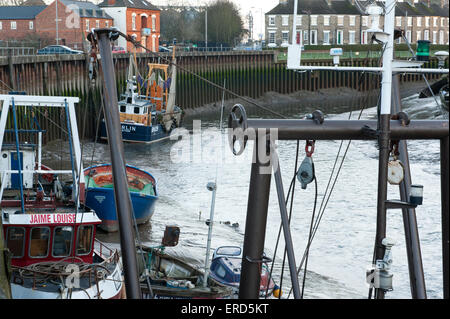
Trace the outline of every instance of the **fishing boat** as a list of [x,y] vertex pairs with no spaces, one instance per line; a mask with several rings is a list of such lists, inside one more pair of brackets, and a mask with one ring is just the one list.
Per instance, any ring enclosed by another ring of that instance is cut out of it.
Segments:
[[208,299],[216,299],[231,298],[233,294],[232,289],[210,277],[206,275],[201,271],[182,260],[165,252],[166,247],[173,247],[177,245],[179,240],[180,230],[178,226],[166,226],[161,245],[153,247],[144,245],[137,245],[137,257],[140,276],[140,284],[143,297],[159,299],[193,299],[197,298]]
[[[137,67],[136,56],[130,55],[127,83],[125,93],[121,95],[121,99],[118,103],[122,133],[122,138],[124,142],[147,143],[151,143],[168,139],[172,130],[180,126],[182,113],[181,108],[175,105],[176,89],[176,67],[174,63],[171,68],[168,64],[152,63],[148,63],[148,73],[145,79],[140,75]],[[106,121],[102,120],[100,130],[100,138],[107,140]],[[175,55],[172,60],[175,62]]]
[[[71,97],[55,97],[16,95],[0,95],[2,107],[0,119],[0,147],[1,151],[0,166],[1,185],[0,190],[0,207],[5,244],[11,253],[11,290],[13,299],[110,299],[122,297],[122,264],[118,251],[110,248],[96,239],[96,226],[101,223],[95,212],[84,204],[84,181],[79,178],[82,167],[80,147],[74,105],[80,99]],[[40,128],[20,129],[17,124],[17,114],[26,114],[25,109],[31,114],[40,109],[44,111],[51,106],[65,110],[72,170],[53,170],[42,164],[42,135],[45,131]],[[76,186],[71,189],[60,177],[66,174],[71,175],[72,179],[71,183]],[[19,137],[37,133],[37,144],[32,137],[21,143]],[[13,124],[14,129],[6,129],[9,118]],[[4,139],[14,141],[13,145],[4,143]],[[7,135],[12,133],[12,138]]]
[[[236,246],[222,246],[214,250],[210,268],[210,276],[215,280],[232,288],[236,298],[239,292],[239,286],[241,273],[242,251],[240,247]],[[280,291],[279,288],[271,277],[267,263],[268,262],[263,262],[262,264],[260,286],[260,297],[269,297],[273,294],[279,296]]]
[[[114,196],[112,167],[110,163],[87,168],[83,171],[86,185],[85,195],[86,199],[86,205],[94,210],[102,221],[99,227],[108,232],[114,232],[118,230],[118,222],[116,214],[116,208]],[[155,179],[150,173],[130,165],[126,165],[127,178],[129,190],[134,212],[134,216],[137,224],[142,224],[148,222],[155,211],[155,203],[158,198]]]

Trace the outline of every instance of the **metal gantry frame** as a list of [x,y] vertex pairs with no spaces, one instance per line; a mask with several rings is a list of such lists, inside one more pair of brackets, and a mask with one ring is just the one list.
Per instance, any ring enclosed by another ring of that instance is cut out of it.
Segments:
[[[233,149],[236,154],[242,153],[246,141],[254,140],[253,160],[251,171],[248,203],[244,241],[241,280],[240,285],[239,298],[246,299],[255,299],[259,297],[260,271],[260,266],[263,256],[267,217],[272,164],[274,172],[285,238],[287,245],[290,273],[295,275],[293,282],[294,297],[299,298],[295,292],[298,288],[295,261],[289,227],[284,220],[287,213],[280,202],[284,202],[284,192],[280,177],[281,173],[277,160],[278,156],[274,147],[274,141],[293,140],[374,140],[378,139],[378,120],[325,120],[321,123],[313,120],[255,119],[247,119],[242,107],[234,107],[230,116],[229,133],[231,146],[239,141],[242,148],[237,152]],[[444,298],[448,298],[449,258],[449,198],[447,192],[449,188],[449,165],[448,158],[449,122],[441,120],[406,120],[401,116],[397,116],[399,120],[389,120],[390,134],[388,142],[392,140],[424,140],[437,139],[441,141],[441,188],[442,224],[443,236],[442,241],[444,288]],[[405,228],[410,230],[406,235],[407,243],[413,238],[412,244],[407,246],[409,266],[415,279],[411,284],[414,298],[426,298],[417,229],[416,223],[408,219],[415,219],[415,215],[409,214],[405,222]],[[386,208],[389,201],[386,199],[383,204]]]

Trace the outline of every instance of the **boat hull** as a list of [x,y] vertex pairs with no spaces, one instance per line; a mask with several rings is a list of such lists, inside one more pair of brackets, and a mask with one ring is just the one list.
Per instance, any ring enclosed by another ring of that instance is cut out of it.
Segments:
[[[122,137],[123,141],[127,142],[144,143],[151,143],[160,141],[169,138],[170,134],[171,133],[167,132],[161,124],[150,126],[139,125],[126,123],[121,122],[121,126],[122,132]],[[103,139],[107,139],[107,135],[106,126],[104,121],[102,121],[100,131],[100,137]]]
[[[102,222],[99,226],[102,230],[109,232],[115,232],[119,230],[119,226],[116,213],[116,207],[114,195],[114,188],[94,187],[87,186],[85,194],[86,202],[86,206],[94,210]],[[130,196],[133,208],[134,216],[137,224],[143,224],[149,221],[154,213],[155,209],[155,205],[158,198],[155,186],[155,195],[149,195],[137,192],[130,191]],[[102,169],[107,170],[111,168],[109,164],[91,167],[84,170],[86,175],[91,170],[97,169],[98,170]],[[153,179],[153,178],[149,173],[127,165],[127,173],[129,174],[131,170],[138,171],[142,174],[146,174]]]

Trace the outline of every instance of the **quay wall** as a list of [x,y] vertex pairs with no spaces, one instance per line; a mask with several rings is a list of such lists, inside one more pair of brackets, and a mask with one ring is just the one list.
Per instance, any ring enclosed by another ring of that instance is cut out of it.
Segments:
[[[275,51],[238,51],[234,52],[177,52],[177,78],[176,103],[183,109],[193,109],[222,100],[222,90],[211,85],[189,73],[192,72],[218,85],[223,86],[237,94],[256,99],[268,92],[275,92],[281,94],[289,94],[299,91],[312,91],[342,87],[365,91],[379,88],[380,80],[379,75],[354,72],[319,71],[307,72],[296,72],[286,69],[286,60],[278,60],[279,54]],[[87,55],[38,55],[34,56],[18,56],[0,57],[0,94],[5,94],[9,91],[24,91],[30,95],[77,96],[81,99],[77,109],[77,117],[82,139],[95,137],[97,119],[101,108],[101,78],[102,74],[100,63],[97,82],[91,83],[89,79],[89,61]],[[62,112],[57,110],[38,114],[38,118],[44,129],[49,128],[44,142],[64,137],[61,128],[50,126],[52,122],[61,123]],[[125,87],[129,58],[129,54],[114,54],[114,60],[118,93],[122,93]],[[141,75],[145,78],[147,63],[164,63],[163,58],[172,58],[168,53],[161,53],[157,56],[149,53],[138,53],[136,56]],[[341,59],[341,66],[378,66],[380,60],[376,58],[370,59],[360,58],[358,59]],[[332,64],[331,59],[301,60],[304,65],[322,66]],[[422,75],[405,74],[400,76],[400,82],[409,82],[423,80]],[[29,122],[29,114],[24,110],[17,109],[25,115],[18,117],[20,122]],[[432,59],[424,67],[437,68],[437,59]],[[426,75],[429,81],[438,79],[441,75]],[[225,99],[235,98],[229,94],[225,94]],[[10,119],[8,126],[13,125]]]

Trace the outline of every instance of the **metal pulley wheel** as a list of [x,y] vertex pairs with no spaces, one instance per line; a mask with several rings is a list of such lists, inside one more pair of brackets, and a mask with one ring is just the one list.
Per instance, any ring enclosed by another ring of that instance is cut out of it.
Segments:
[[[246,146],[248,138],[246,134],[247,126],[248,128],[247,121],[247,116],[244,107],[240,104],[235,104],[232,109],[228,119],[228,130],[229,128],[228,134],[230,146],[232,151],[234,155],[238,155],[242,154]],[[237,141],[240,145],[237,151],[235,147]]]
[[389,184],[394,185],[398,185],[403,181],[404,177],[404,167],[400,160],[393,160],[388,162],[388,174],[387,176]]

